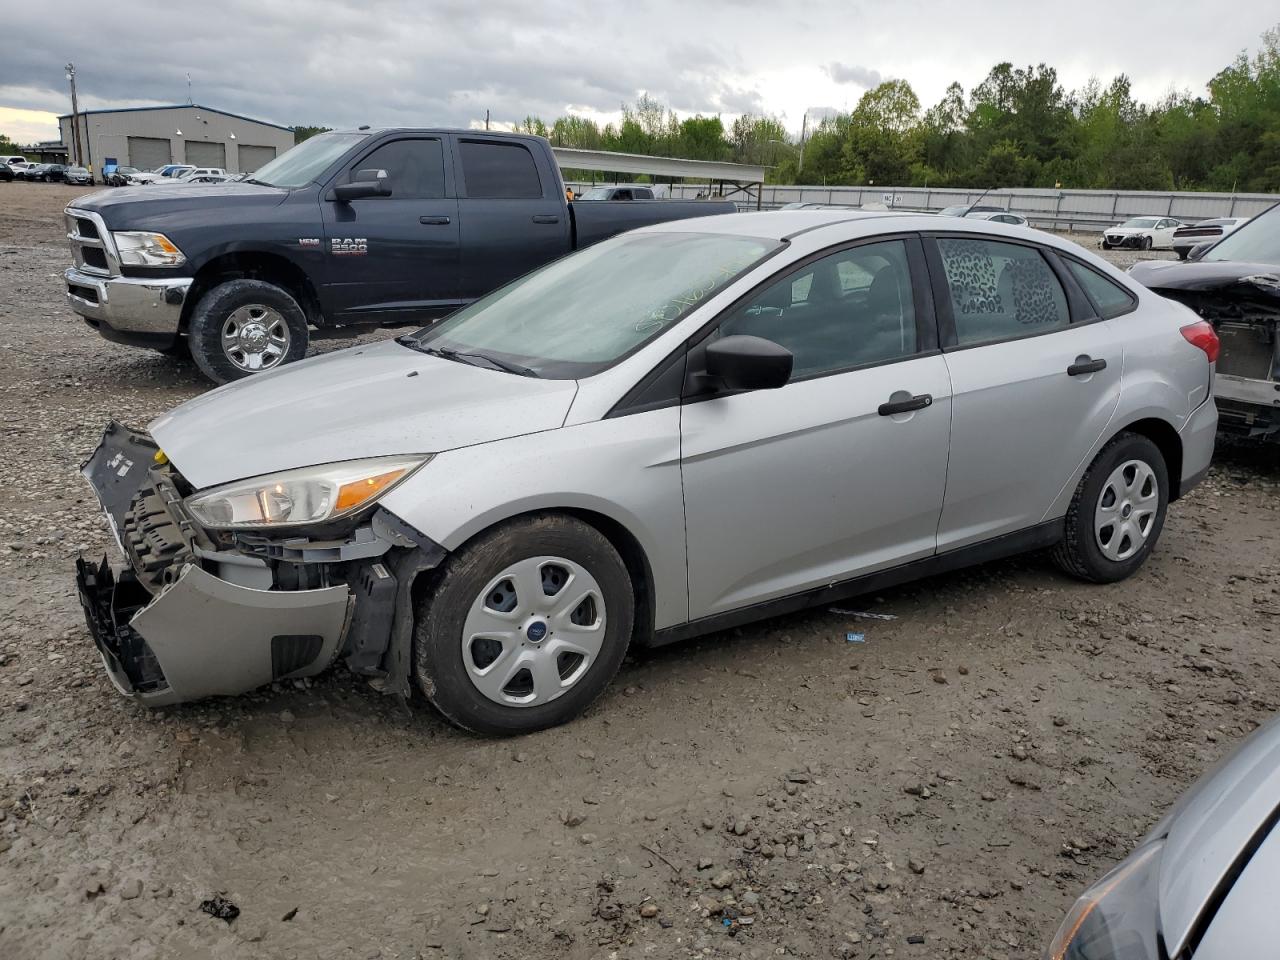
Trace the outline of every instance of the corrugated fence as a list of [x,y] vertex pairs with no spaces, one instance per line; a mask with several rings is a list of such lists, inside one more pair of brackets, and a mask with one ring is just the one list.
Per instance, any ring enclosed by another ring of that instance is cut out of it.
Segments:
[[[937,189],[918,187],[777,186],[765,185],[760,206],[773,210],[789,203],[800,202],[934,212],[948,206],[973,203],[1003,208],[1026,217],[1035,225],[1065,231],[1095,231],[1135,216],[1168,216],[1192,222],[1217,217],[1257,215],[1280,200],[1278,195],[1189,192],[1161,192],[1041,189],[1020,188],[987,192],[984,198],[982,190]],[[704,184],[681,183],[667,187],[672,198],[688,198],[715,193],[715,189]],[[738,193],[732,198],[738,201],[740,209],[755,209],[755,198]]]

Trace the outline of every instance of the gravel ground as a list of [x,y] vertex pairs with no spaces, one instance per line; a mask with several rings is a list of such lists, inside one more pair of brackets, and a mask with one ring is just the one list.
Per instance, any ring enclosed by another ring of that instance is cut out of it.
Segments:
[[[148,713],[113,692],[92,648],[73,591],[72,558],[102,555],[109,541],[76,470],[110,416],[136,425],[207,388],[190,365],[103,342],[63,307],[60,272],[68,261],[58,216],[74,188],[0,185],[0,607],[0,956],[7,958],[252,958],[1029,957],[1037,954],[1079,890],[1122,857],[1186,785],[1278,706],[1280,683],[1280,460],[1274,448],[1225,446],[1206,484],[1172,508],[1157,554],[1129,583],[1097,588],[1065,580],[1040,556],[1002,562],[885,592],[849,605],[898,618],[866,621],[823,609],[636,656],[589,715],[568,726],[513,741],[481,740],[450,729],[424,706],[381,697],[343,671],[234,699]],[[202,913],[201,903],[222,896],[241,911],[231,923]]]

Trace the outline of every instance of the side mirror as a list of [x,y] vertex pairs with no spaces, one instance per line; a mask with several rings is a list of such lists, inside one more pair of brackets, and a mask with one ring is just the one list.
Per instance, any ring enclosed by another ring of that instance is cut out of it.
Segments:
[[336,185],[333,190],[333,197],[341,203],[363,198],[392,196],[392,190],[385,170],[377,169],[362,169],[355,172],[355,178],[352,182]]
[[1215,241],[1207,241],[1194,245],[1188,253],[1188,260],[1194,261],[1199,259],[1205,254]]
[[789,350],[770,340],[753,336],[735,335],[716,340],[707,346],[705,353],[706,372],[709,376],[719,379],[728,389],[739,390],[774,389],[784,386],[790,379],[795,358]]

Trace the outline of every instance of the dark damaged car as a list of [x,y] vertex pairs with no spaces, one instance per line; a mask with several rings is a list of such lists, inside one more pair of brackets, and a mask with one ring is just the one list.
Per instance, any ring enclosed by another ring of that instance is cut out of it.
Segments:
[[1245,436],[1280,441],[1280,203],[1187,261],[1142,261],[1130,269],[1131,277],[1162,295],[1186,305],[1214,326],[1220,341],[1215,387],[1220,429]]

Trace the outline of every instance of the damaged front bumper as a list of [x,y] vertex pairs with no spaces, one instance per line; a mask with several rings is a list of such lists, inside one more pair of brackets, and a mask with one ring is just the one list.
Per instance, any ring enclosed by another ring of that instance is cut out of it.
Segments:
[[96,566],[77,560],[77,586],[88,626],[112,682],[120,692],[154,707],[220,695],[236,695],[279,679],[313,676],[334,661],[345,631],[354,598],[346,585],[303,591],[265,591],[234,585],[190,563],[154,599],[144,590],[131,569],[116,576],[105,561]]
[[275,681],[316,675],[345,653],[353,671],[388,681],[390,688],[407,693],[409,635],[412,618],[409,586],[415,574],[438,563],[445,552],[388,514],[336,541],[312,541],[297,535],[276,542],[260,536],[238,538],[202,529],[182,506],[181,478],[164,461],[151,437],[113,422],[82,471],[98,498],[127,565],[114,569],[105,558],[98,564],[77,560],[77,588],[90,632],[113,684],[125,695],[153,707],[221,695],[236,695]]

